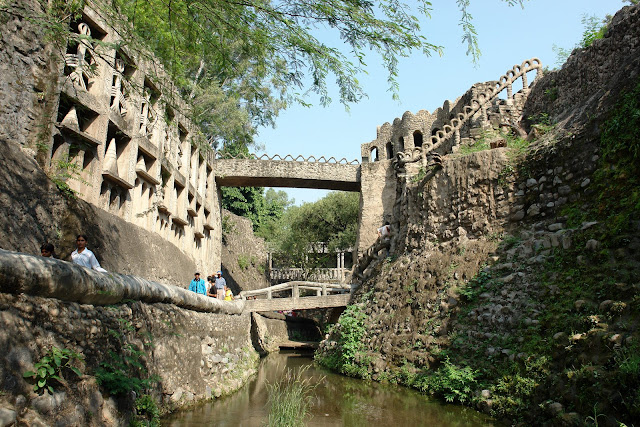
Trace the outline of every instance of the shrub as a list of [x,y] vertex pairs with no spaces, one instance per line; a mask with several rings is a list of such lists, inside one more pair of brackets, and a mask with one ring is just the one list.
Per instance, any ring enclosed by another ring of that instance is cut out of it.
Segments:
[[328,349],[326,354],[317,353],[316,360],[322,365],[349,376],[364,378],[369,378],[369,374],[368,367],[369,359],[364,353],[365,346],[363,342],[366,332],[364,321],[366,317],[360,305],[355,304],[348,306],[341,316],[338,324],[331,328],[330,334],[336,337],[337,346],[329,351]]
[[468,366],[460,367],[450,362],[448,356],[444,361],[442,366],[435,372],[418,377],[415,382],[415,386],[420,389],[442,397],[448,402],[452,403],[457,401],[463,404],[472,402],[472,396],[473,388],[477,383],[478,372]]
[[50,393],[54,392],[54,386],[56,383],[66,385],[66,381],[64,378],[64,371],[71,371],[79,377],[82,377],[82,372],[77,368],[71,365],[77,360],[79,361],[83,360],[81,355],[69,349],[60,349],[54,346],[49,349],[45,354],[34,366],[35,371],[27,371],[23,373],[23,378],[30,378],[35,382],[33,390],[37,392],[43,392],[46,388]]

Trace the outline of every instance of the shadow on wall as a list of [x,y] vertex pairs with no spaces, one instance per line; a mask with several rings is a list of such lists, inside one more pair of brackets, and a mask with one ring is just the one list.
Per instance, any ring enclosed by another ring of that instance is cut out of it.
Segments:
[[57,256],[61,259],[70,260],[70,254],[75,248],[76,234],[86,234],[88,238],[88,248],[93,251],[103,267],[109,271],[139,276],[150,280],[187,287],[195,268],[195,263],[175,246],[155,234],[123,220],[78,198],[70,198],[63,195],[32,158],[23,153],[19,145],[8,141],[0,141],[3,147],[0,153],[0,201],[0,247],[4,249],[38,255],[41,243],[48,242],[55,244]]

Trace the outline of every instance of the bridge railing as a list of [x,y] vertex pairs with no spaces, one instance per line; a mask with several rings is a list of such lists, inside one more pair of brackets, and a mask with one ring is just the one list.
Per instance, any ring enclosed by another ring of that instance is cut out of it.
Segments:
[[277,154],[270,156],[266,154],[259,155],[252,153],[245,154],[241,153],[235,155],[228,153],[215,152],[215,159],[239,160],[255,160],[278,161],[292,161],[296,162],[319,163],[353,164],[359,164],[360,162],[356,159],[350,161],[345,158],[337,159],[333,156],[328,158],[324,156],[316,157],[312,155],[307,157],[301,155],[295,156],[288,154],[283,157]]
[[274,268],[269,271],[269,277],[272,282],[293,281],[308,281],[321,282],[344,283],[348,277],[350,271],[344,268],[318,268],[311,271],[300,268]]
[[450,142],[453,136],[457,140],[453,143],[458,143],[460,130],[479,110],[482,115],[483,122],[488,121],[487,112],[487,106],[498,98],[499,94],[506,90],[507,94],[506,104],[515,106],[513,90],[513,85],[518,79],[522,79],[522,91],[525,95],[529,93],[530,86],[527,79],[527,73],[536,69],[536,78],[542,75],[542,63],[537,57],[525,61],[520,65],[515,65],[498,79],[495,86],[475,95],[470,101],[470,105],[466,105],[463,110],[439,131],[429,139],[425,141],[424,145],[403,152],[399,152],[394,160],[395,168],[402,169],[406,163],[421,161],[423,166],[429,165],[429,157],[441,150],[439,155],[443,155],[452,148],[444,146],[446,142]]
[[275,293],[278,293],[286,291],[291,291],[291,297],[295,299],[300,298],[300,290],[308,290],[315,291],[317,296],[326,296],[332,293],[341,293],[350,292],[351,288],[350,285],[312,282],[308,281],[294,281],[256,290],[242,291],[239,295],[241,299],[245,300],[249,297],[262,297],[268,299],[273,299]]

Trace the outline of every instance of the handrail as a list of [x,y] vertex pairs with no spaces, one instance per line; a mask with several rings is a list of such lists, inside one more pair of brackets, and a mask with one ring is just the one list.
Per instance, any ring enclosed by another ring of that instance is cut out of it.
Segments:
[[304,281],[294,281],[255,290],[249,290],[240,292],[239,296],[244,299],[249,296],[267,295],[269,297],[275,292],[280,292],[288,290],[302,289],[311,290],[320,290],[324,292],[327,292],[335,290],[349,290],[351,285],[341,284],[323,283]]
[[530,86],[528,85],[526,73],[535,70],[537,71],[535,78],[542,75],[542,62],[537,58],[533,58],[523,62],[521,65],[515,65],[502,76],[498,80],[495,87],[489,89],[474,96],[470,102],[471,105],[467,105],[463,107],[462,112],[457,114],[457,117],[452,118],[446,125],[428,140],[427,144],[403,152],[399,152],[394,160],[394,166],[397,170],[402,167],[407,163],[412,163],[422,160],[423,164],[427,165],[427,155],[431,152],[441,147],[443,143],[461,129],[463,125],[481,109],[484,111],[484,107],[495,99],[503,90],[507,89],[509,102],[513,101],[512,84],[519,78],[523,78],[523,91],[528,91]]
[[357,159],[350,161],[345,158],[338,160],[334,157],[325,158],[324,156],[318,157],[318,158],[312,155],[306,158],[301,155],[295,157],[289,154],[288,154],[283,157],[277,154],[270,156],[266,154],[259,155],[252,153],[247,154],[241,153],[234,155],[227,153],[216,152],[214,158],[217,160],[257,160],[280,161],[293,161],[297,162],[320,163],[349,164],[360,164]]

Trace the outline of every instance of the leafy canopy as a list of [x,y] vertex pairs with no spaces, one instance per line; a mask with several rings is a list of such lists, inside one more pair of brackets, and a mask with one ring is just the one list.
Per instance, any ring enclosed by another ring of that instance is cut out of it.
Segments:
[[[336,250],[347,250],[355,246],[357,232],[359,205],[359,194],[346,192],[331,192],[322,199],[314,203],[306,203],[301,206],[293,206],[288,208],[280,219],[271,226],[269,235],[265,231],[262,235],[272,246],[277,253],[277,262],[287,267],[296,267],[306,269],[310,274],[315,268],[333,265]],[[320,250],[319,243],[323,243],[326,250]]]
[[[280,110],[293,102],[305,104],[309,93],[317,94],[322,105],[331,103],[330,82],[335,79],[339,101],[346,106],[361,99],[365,95],[357,77],[367,71],[365,59],[380,62],[387,70],[389,87],[393,96],[397,96],[398,60],[415,52],[429,55],[433,52],[441,53],[441,48],[429,41],[422,31],[421,22],[430,15],[432,4],[426,0],[406,3],[396,0],[382,0],[375,2],[367,0],[286,0],[170,0],[112,0],[104,4],[101,14],[112,22],[120,22],[119,31],[129,49],[135,49],[137,39],[154,52],[186,98],[192,101],[192,119],[200,125],[213,147],[225,142],[251,144],[258,128],[272,125]],[[479,54],[476,34],[468,10],[470,0],[456,0],[462,14],[463,41],[468,44],[468,52],[475,60]],[[111,12],[112,8],[128,18],[128,25]],[[501,0],[509,5],[522,4],[522,0]]]

